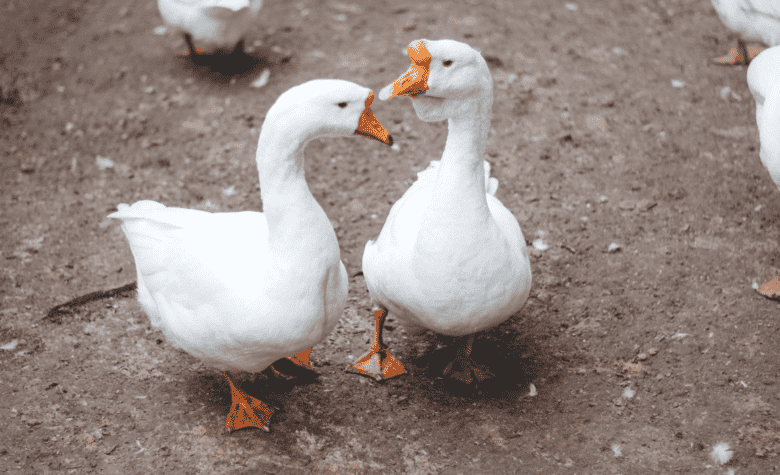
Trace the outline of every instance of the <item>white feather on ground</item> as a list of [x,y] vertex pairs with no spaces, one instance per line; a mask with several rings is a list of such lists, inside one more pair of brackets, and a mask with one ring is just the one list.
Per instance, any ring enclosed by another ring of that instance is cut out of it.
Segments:
[[732,459],[733,453],[728,443],[717,443],[713,448],[710,454],[711,459],[716,463],[722,465],[726,463]]

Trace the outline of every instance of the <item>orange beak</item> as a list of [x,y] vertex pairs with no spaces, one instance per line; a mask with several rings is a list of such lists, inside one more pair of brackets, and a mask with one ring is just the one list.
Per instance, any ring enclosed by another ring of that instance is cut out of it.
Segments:
[[392,87],[392,94],[387,98],[391,98],[403,95],[413,97],[422,94],[428,89],[427,82],[431,60],[431,55],[425,46],[424,41],[420,40],[415,43],[410,44],[408,48],[408,54],[413,63],[407,71],[407,72],[393,82]]
[[355,134],[364,136],[378,140],[388,145],[392,145],[393,141],[392,137],[389,133],[374,115],[370,108],[370,106],[374,99],[374,94],[370,92],[365,104],[365,109],[360,117],[358,127],[355,131]]

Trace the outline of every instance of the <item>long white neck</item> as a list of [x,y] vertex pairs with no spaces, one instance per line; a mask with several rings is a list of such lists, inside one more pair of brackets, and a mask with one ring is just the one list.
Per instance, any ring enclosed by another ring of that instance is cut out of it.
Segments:
[[299,252],[293,253],[286,252],[292,248],[299,250],[303,247],[321,250],[332,248],[335,237],[330,221],[311,193],[305,179],[304,168],[304,150],[306,143],[294,137],[282,127],[275,127],[267,120],[260,135],[256,156],[264,211],[267,220],[269,236],[269,249],[273,255],[287,254],[305,255]]
[[481,222],[490,218],[486,197],[484,169],[483,161],[491,119],[492,93],[469,98],[469,103],[458,106],[458,113],[448,119],[448,136],[442,157],[437,181],[433,193],[431,204],[426,214],[439,220],[451,220],[455,223],[466,226],[474,225],[474,220]]

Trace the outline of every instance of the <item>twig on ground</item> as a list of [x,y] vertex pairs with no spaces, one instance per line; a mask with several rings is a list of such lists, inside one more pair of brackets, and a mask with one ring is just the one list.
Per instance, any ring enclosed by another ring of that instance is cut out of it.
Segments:
[[573,254],[577,254],[576,250],[573,248],[567,245],[563,244],[562,243],[560,247],[572,253]]
[[65,303],[56,306],[49,310],[46,315],[40,320],[46,320],[57,323],[61,323],[60,315],[64,314],[68,311],[89,302],[108,298],[123,294],[135,290],[137,286],[135,281],[130,283],[116,288],[106,290],[93,292],[88,294],[77,297]]

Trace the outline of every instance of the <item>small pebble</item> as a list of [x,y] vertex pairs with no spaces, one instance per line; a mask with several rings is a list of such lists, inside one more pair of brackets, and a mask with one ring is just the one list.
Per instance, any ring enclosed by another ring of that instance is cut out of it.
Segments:
[[1,346],[0,345],[0,350],[4,350],[9,351],[13,350],[18,346],[19,340],[15,339],[10,342]]
[[269,69],[265,69],[256,80],[251,83],[252,87],[257,88],[261,88],[267,84],[270,77],[270,71]]
[[96,158],[96,162],[99,169],[103,170],[107,168],[113,168],[115,164],[114,163],[111,159],[104,157],[98,155]]

